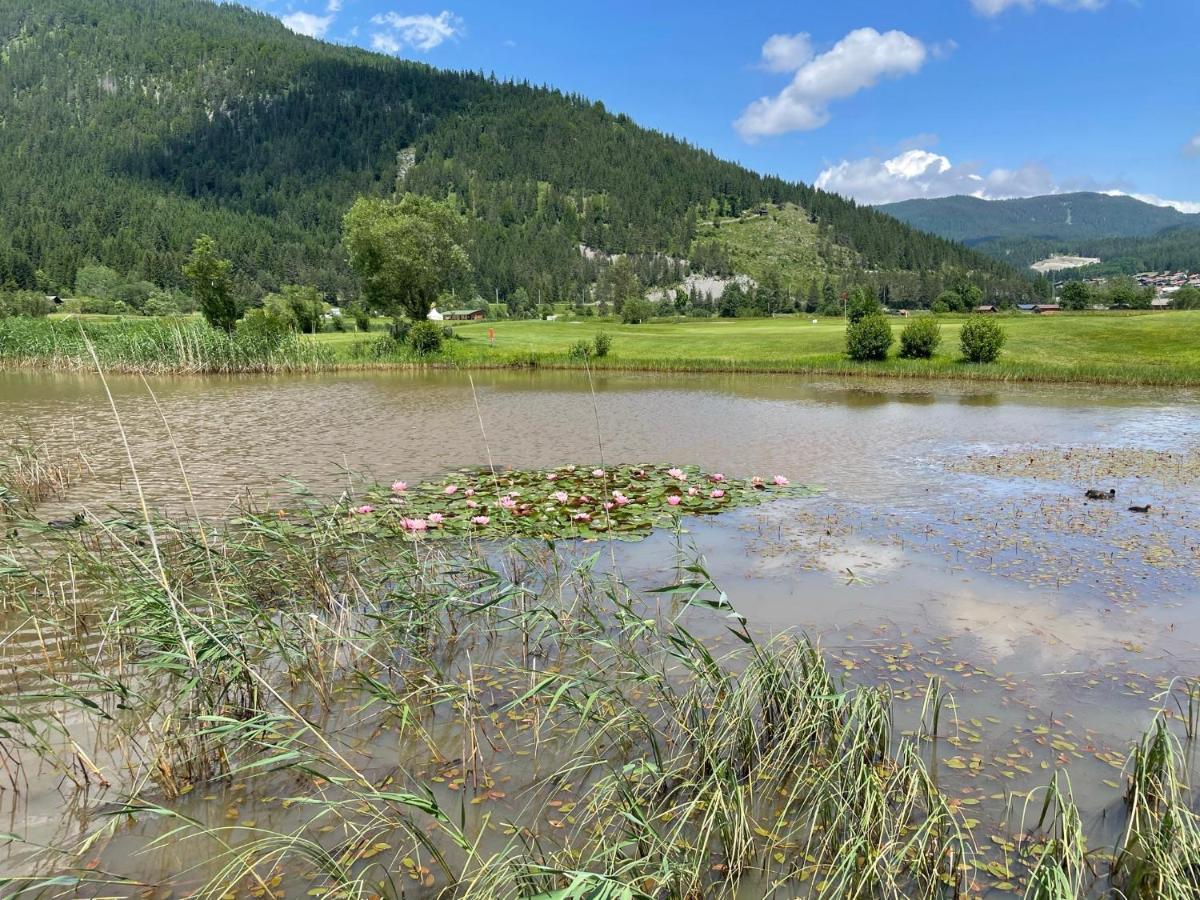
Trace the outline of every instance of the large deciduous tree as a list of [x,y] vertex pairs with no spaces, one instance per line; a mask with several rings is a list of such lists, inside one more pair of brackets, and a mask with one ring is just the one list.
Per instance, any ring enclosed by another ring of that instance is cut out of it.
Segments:
[[458,213],[447,204],[414,194],[405,194],[395,201],[360,196],[344,218],[343,233],[351,267],[361,279],[365,299],[372,306],[397,318],[404,315],[415,321],[424,320],[439,294],[466,281],[472,268],[463,245],[464,223]]
[[183,273],[191,287],[193,296],[206,320],[213,327],[232,332],[238,319],[238,310],[230,274],[231,262],[218,256],[215,241],[209,235],[202,235],[195,240],[189,260],[183,267]]
[[1069,281],[1064,285],[1060,294],[1060,302],[1063,307],[1070,310],[1083,310],[1088,308],[1092,301],[1092,294],[1090,288],[1084,283],[1080,281]]

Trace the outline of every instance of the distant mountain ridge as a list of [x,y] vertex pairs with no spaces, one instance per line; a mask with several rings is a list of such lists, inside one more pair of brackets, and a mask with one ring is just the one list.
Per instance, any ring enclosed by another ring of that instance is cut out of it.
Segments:
[[987,200],[966,196],[907,200],[877,208],[921,230],[959,242],[1022,268],[1052,255],[1063,254],[1102,258],[1102,270],[1116,273],[1166,269],[1200,270],[1200,214],[1186,214],[1176,209],[1150,204],[1132,197],[1083,192],[1004,200]]
[[967,196],[956,196],[934,199],[916,199],[880,206],[880,210],[922,230],[971,245],[1000,238],[1040,238],[1062,240],[1088,240],[1102,238],[1149,237],[1169,228],[1189,225],[1200,227],[1200,215],[1188,215],[1173,208],[1153,205],[1128,196],[1118,196],[1089,192],[1080,192],[1005,200],[988,200]]
[[96,262],[162,285],[181,285],[180,265],[197,233],[210,233],[230,258],[245,296],[295,281],[340,293],[355,290],[339,240],[340,219],[356,195],[408,190],[454,200],[471,218],[476,290],[489,298],[523,291],[533,298],[579,299],[595,283],[600,263],[578,253],[580,242],[610,254],[689,256],[701,221],[771,205],[795,204],[811,218],[819,278],[873,278],[885,287],[892,272],[919,273],[930,285],[965,275],[994,291],[1019,291],[1028,282],[1003,263],[811,186],[757,173],[645,127],[580,96],[425,65],[302,37],[265,13],[208,0],[0,0],[0,286],[68,289],[79,267]]

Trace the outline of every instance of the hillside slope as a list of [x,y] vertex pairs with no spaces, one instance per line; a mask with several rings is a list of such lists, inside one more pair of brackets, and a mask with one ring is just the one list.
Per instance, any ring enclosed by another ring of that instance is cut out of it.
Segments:
[[207,0],[0,0],[0,286],[69,288],[79,266],[96,261],[166,286],[181,283],[180,264],[195,235],[208,231],[231,258],[247,295],[290,281],[313,283],[330,292],[354,289],[338,241],[340,217],[358,193],[391,193],[403,168],[402,188],[453,198],[473,217],[473,255],[479,292],[504,296],[518,287],[550,297],[577,297],[596,276],[597,264],[578,254],[580,242],[611,253],[688,255],[701,217],[736,213],[761,203],[796,203],[844,253],[826,254],[881,273],[921,271],[945,276],[965,272],[996,290],[1023,286],[1010,269],[951,242],[916,232],[890,217],[810,187],[756,174],[675,139],[646,129],[583,98],[426,66],[297,36],[268,15]]

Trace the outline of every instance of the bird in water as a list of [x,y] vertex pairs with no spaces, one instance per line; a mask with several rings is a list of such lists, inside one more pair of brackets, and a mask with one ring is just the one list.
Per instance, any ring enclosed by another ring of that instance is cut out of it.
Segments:
[[1115,498],[1115,489],[1110,489],[1106,491],[1097,489],[1088,489],[1085,493],[1086,498],[1092,500],[1111,500]]
[[85,524],[85,517],[83,513],[76,513],[71,519],[60,519],[50,520],[47,524],[52,528],[60,530],[64,530],[78,528]]
[[1133,505],[1129,507],[1129,512],[1142,513],[1149,513],[1153,507],[1149,504],[1143,505]]

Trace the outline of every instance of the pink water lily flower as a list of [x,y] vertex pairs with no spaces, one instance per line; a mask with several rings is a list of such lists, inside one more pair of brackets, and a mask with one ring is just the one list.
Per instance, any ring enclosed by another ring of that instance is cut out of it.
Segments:
[[576,514],[572,517],[574,521],[581,522],[587,522],[591,520],[591,515],[585,512],[581,512]]
[[722,499],[725,495],[725,491],[721,489],[713,489],[710,494],[710,497],[714,499]]
[[374,507],[368,504],[357,507],[352,510],[355,514],[366,515],[373,513],[376,509]]
[[546,475],[546,479],[549,481],[553,481],[557,480],[558,476],[556,473],[551,472]]
[[632,502],[621,491],[614,491],[612,495],[615,501],[618,506],[624,506]]
[[710,476],[710,480],[714,482],[719,483],[726,481],[726,476],[722,473],[715,473]]
[[506,495],[506,496],[500,498],[499,502],[502,507],[507,510],[516,509],[517,503],[512,497]]
[[775,475],[773,479],[773,483],[777,486],[786,486],[790,484],[789,478],[781,475]]
[[472,517],[471,521],[472,523],[479,526],[485,526],[489,524],[490,518],[485,515],[480,515]]
[[681,502],[682,498],[678,495],[669,495],[667,499],[668,504],[672,506],[678,506]]
[[752,486],[757,487],[763,486],[763,481],[762,477],[756,475],[751,478],[751,482]]
[[605,501],[603,504],[603,508],[607,511],[611,511],[615,505],[612,501]]
[[457,493],[458,489],[457,485],[450,484],[444,490],[445,495],[452,495]]
[[408,531],[418,532],[425,531],[429,525],[425,519],[411,519],[405,518],[401,520],[401,527]]
[[602,468],[595,468],[592,472],[593,477],[599,478],[604,477],[605,473]]
[[465,504],[468,508],[473,509],[478,507],[478,503],[473,500],[465,500]]
[[467,488],[464,492],[464,496],[469,497],[475,496],[476,491],[472,488]]
[[564,491],[557,491],[551,496],[561,504],[566,504],[569,499],[569,495]]
[[670,468],[667,473],[669,476],[678,480],[685,480],[685,473],[680,468]]
[[696,496],[699,491],[695,486],[691,486],[688,490],[688,496]]
[[444,517],[441,513],[434,512],[430,514],[427,519],[429,525],[436,527],[442,524]]
[[397,481],[392,484],[391,489],[393,493],[402,493],[406,491],[408,487],[407,483],[403,481]]

